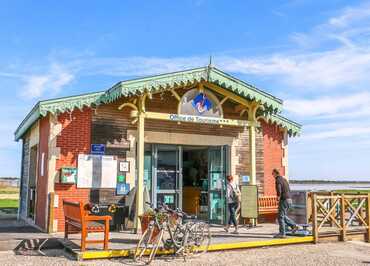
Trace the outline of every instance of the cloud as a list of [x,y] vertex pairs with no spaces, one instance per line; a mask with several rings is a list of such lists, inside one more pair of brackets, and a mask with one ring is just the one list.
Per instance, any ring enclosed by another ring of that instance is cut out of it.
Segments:
[[294,42],[291,48],[263,56],[235,58],[230,57],[216,58],[215,62],[226,70],[246,74],[273,78],[283,82],[287,85],[300,90],[307,90],[318,91],[331,89],[334,90],[339,86],[347,86],[351,88],[360,84],[368,84],[370,81],[370,49],[369,45],[370,39],[370,4],[367,3],[354,8],[346,8],[340,11],[337,16],[333,16],[311,30],[307,32],[295,32],[289,38]]
[[285,110],[291,113],[301,116],[311,116],[334,115],[340,113],[347,113],[355,111],[359,115],[360,115],[359,111],[363,111],[367,114],[370,101],[370,92],[365,91],[357,93],[332,97],[319,97],[311,100],[307,99],[289,99],[284,102],[285,106]]
[[304,135],[304,140],[323,139],[336,138],[351,137],[367,135],[370,133],[370,126],[369,126],[363,125],[365,126],[353,127],[341,127],[331,130],[326,130],[314,133]]
[[51,65],[49,71],[45,74],[40,75],[34,74],[24,78],[25,84],[22,90],[21,94],[24,98],[28,98],[32,99],[41,97],[46,93],[50,95],[55,95],[59,93],[62,88],[68,84],[74,79],[74,75],[58,64],[55,63]]
[[359,21],[363,19],[369,19],[370,15],[370,4],[368,3],[363,3],[363,4],[357,7],[348,7],[343,10],[339,16],[330,18],[328,22],[328,24],[332,26],[341,28],[350,26],[353,22]]
[[101,58],[97,57],[93,58],[86,58],[74,62],[70,62],[69,67],[84,75],[102,75],[126,77],[129,76],[138,76],[149,75],[172,72],[201,66],[205,66],[207,62],[206,58],[194,56],[192,57],[177,57],[171,58],[149,57],[141,57]]

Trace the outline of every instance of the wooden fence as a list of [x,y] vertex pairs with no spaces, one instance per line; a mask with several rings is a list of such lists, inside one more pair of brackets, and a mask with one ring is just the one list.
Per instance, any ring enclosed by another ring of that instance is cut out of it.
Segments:
[[311,193],[312,221],[312,225],[314,240],[315,244],[318,242],[320,237],[331,235],[338,235],[341,241],[346,241],[348,234],[365,234],[367,242],[370,242],[370,194],[366,195],[356,195],[340,194],[340,195],[332,193],[328,195],[317,193]]

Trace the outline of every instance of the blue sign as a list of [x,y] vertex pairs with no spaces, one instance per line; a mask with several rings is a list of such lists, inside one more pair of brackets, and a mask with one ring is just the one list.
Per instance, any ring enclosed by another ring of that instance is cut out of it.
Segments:
[[200,93],[193,99],[192,104],[193,106],[198,113],[201,114],[211,109],[212,107],[212,103],[207,97],[204,93]]
[[249,183],[250,181],[250,177],[248,176],[242,176],[242,182],[245,183]]
[[91,144],[91,154],[98,155],[104,155],[105,153],[105,144]]
[[130,189],[130,184],[124,183],[117,183],[116,190],[116,195],[127,195],[129,193]]

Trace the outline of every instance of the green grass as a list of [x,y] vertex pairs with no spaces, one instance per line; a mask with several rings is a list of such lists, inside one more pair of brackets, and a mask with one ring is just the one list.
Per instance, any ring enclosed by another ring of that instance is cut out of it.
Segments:
[[8,194],[6,195],[13,194],[17,194],[20,192],[18,191],[8,191],[4,190],[6,191],[0,189],[0,194]]
[[369,194],[370,192],[370,190],[336,190],[333,192],[337,193],[352,194]]
[[19,192],[19,188],[13,187],[0,187],[0,194],[18,194]]
[[18,208],[19,200],[13,199],[0,199],[0,208]]

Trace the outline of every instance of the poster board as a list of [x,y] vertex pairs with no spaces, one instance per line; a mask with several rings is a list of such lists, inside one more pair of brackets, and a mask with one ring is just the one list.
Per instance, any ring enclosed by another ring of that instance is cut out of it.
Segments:
[[77,186],[79,188],[116,188],[117,178],[117,161],[114,156],[94,155],[90,155],[80,154],[78,157],[78,163]]
[[241,188],[241,217],[244,218],[258,218],[258,189],[256,185],[242,185]]

